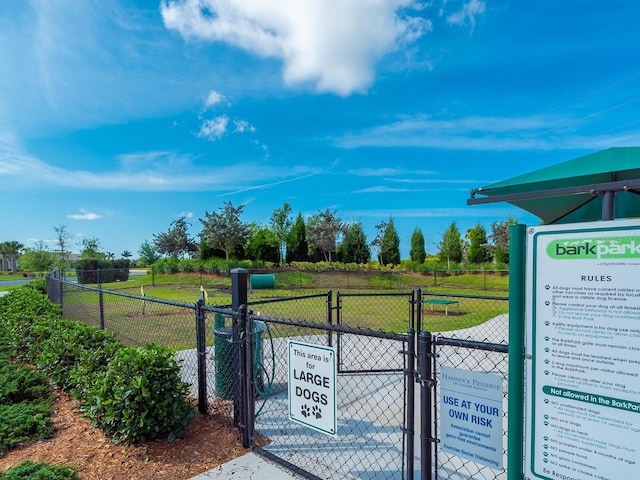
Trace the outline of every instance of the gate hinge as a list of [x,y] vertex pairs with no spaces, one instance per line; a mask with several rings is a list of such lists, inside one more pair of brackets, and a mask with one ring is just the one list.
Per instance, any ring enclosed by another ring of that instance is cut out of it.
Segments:
[[419,376],[417,381],[418,381],[422,387],[431,388],[433,388],[435,384],[436,383],[432,380],[425,380],[419,378]]

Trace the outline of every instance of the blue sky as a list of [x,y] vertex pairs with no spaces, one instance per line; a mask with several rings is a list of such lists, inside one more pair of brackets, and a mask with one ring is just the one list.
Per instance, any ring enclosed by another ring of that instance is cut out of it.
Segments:
[[402,258],[408,258],[413,228],[423,230],[427,251],[433,254],[445,228],[455,219],[462,233],[479,222],[486,226],[511,215],[529,225],[537,219],[507,204],[467,206],[468,190],[609,147],[640,146],[640,4],[637,0],[607,1],[378,0],[190,0],[154,1],[50,0],[1,1],[0,12],[0,241],[17,240],[31,248],[40,240],[55,248],[54,226],[65,225],[80,252],[82,238],[99,238],[104,251],[137,253],[141,244],[186,215],[195,237],[201,230],[200,218],[228,202],[245,205],[243,220],[266,225],[272,212],[286,202],[306,217],[330,207],[345,222],[362,222],[369,241],[376,237],[375,225],[392,217],[400,236]]

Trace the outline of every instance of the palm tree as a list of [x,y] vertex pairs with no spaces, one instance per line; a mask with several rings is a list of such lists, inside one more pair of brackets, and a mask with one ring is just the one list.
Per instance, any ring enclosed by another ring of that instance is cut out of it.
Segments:
[[24,248],[23,244],[17,241],[8,241],[10,242],[5,242],[7,250],[7,252],[10,256],[11,260],[11,271],[14,275],[17,271],[17,257],[21,252]]
[[5,270],[6,262],[6,257],[9,253],[9,251],[8,242],[1,242],[0,245],[0,271]]
[[131,263],[130,258],[133,256],[131,252],[127,250],[124,250],[121,254],[121,255],[125,261],[124,263],[126,266],[126,268],[130,268],[131,267]]

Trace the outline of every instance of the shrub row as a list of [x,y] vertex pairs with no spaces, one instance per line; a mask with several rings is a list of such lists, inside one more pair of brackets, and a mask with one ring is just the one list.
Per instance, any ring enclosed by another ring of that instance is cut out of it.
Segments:
[[86,284],[109,283],[128,280],[129,276],[130,261],[127,259],[112,260],[102,259],[85,259],[76,262],[76,274],[79,283]]
[[154,263],[153,267],[156,273],[165,274],[199,272],[212,274],[227,275],[232,268],[244,268],[250,270],[284,270],[288,269],[300,271],[318,272],[337,271],[353,272],[357,271],[374,272],[416,272],[425,275],[431,275],[438,272],[447,271],[467,272],[488,271],[498,271],[508,270],[508,265],[499,263],[467,264],[452,263],[450,266],[433,256],[421,264],[408,260],[404,260],[398,265],[382,265],[378,262],[372,261],[364,264],[333,262],[295,262],[282,266],[269,262],[231,259],[228,263],[225,259],[213,258],[207,260],[187,259],[180,260],[168,259]]
[[168,259],[157,262],[153,264],[154,271],[159,274],[190,273],[201,272],[209,274],[224,275],[228,275],[231,269],[238,268],[253,269],[272,268],[276,265],[270,262],[230,259],[228,263],[225,259],[215,258],[205,260],[191,259],[176,260],[174,259]]
[[80,404],[80,408],[96,427],[100,428],[115,442],[128,444],[144,442],[165,435],[171,440],[184,429],[196,412],[187,397],[189,386],[180,379],[180,367],[169,349],[150,343],[143,348],[122,346],[112,334],[62,317],[58,306],[50,303],[37,288],[22,287],[0,298],[0,327],[6,330],[9,353],[14,358],[31,362],[57,387],[72,394]]
[[0,457],[8,449],[16,446],[28,440],[49,437],[53,432],[50,422],[52,410],[52,398],[50,388],[45,378],[32,368],[27,366],[16,364],[9,364],[6,342],[5,330],[0,325]]

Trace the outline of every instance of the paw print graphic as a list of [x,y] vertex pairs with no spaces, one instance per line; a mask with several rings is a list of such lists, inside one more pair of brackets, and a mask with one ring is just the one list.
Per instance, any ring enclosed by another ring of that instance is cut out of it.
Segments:
[[316,417],[314,418],[318,419],[322,418],[321,411],[321,409],[316,405],[315,404],[312,408],[312,414]]
[[311,415],[309,407],[306,405],[302,405],[301,408],[301,413],[305,418]]

